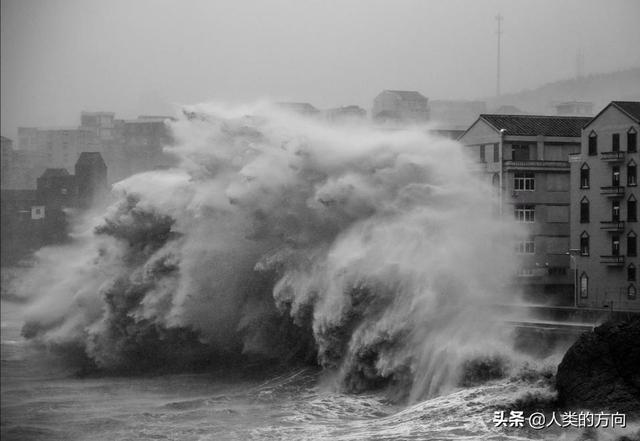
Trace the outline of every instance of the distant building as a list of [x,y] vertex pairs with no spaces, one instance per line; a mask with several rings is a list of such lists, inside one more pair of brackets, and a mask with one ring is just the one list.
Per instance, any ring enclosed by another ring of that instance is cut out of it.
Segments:
[[339,107],[337,108],[327,109],[324,113],[327,120],[334,123],[348,122],[361,121],[366,118],[366,111],[360,107],[355,105],[350,105],[348,106]]
[[2,136],[1,157],[1,188],[6,190],[35,189],[36,178],[43,172],[47,165],[47,158],[46,154],[35,151],[22,151],[13,149],[13,140]]
[[570,101],[559,103],[554,105],[557,115],[562,116],[592,116],[594,104],[590,102]]
[[3,190],[1,192],[1,239],[2,243],[0,264],[4,266],[14,264],[42,246],[43,239],[45,208],[38,203],[35,190]]
[[315,107],[309,103],[303,102],[280,102],[275,105],[285,110],[307,116],[317,116],[321,112]]
[[107,180],[107,167],[100,153],[98,152],[82,152],[75,166],[75,177],[77,192],[77,206],[81,208],[88,208],[105,197],[108,191]]
[[498,108],[492,112],[493,114],[510,115],[525,115],[528,113],[523,111],[517,107],[512,105],[503,105]]
[[19,146],[19,150],[24,151],[38,152],[46,155],[47,161],[50,167],[58,167],[73,170],[74,165],[82,151],[95,151],[100,149],[99,139],[95,131],[85,127],[75,127],[35,128],[30,128],[20,127],[18,130]]
[[640,102],[613,101],[583,127],[580,153],[572,156],[571,169],[572,180],[571,185],[571,247],[575,254],[576,300],[578,306],[632,310],[640,310],[639,283],[638,235],[640,231],[638,220],[638,200],[640,196],[637,185],[640,156],[638,152],[638,133],[640,129]]
[[415,124],[426,123],[429,118],[428,99],[418,92],[414,91],[386,90],[377,95],[374,101],[371,116],[374,121],[379,123],[398,124]]
[[[164,152],[163,147],[174,143],[168,123],[172,117],[143,115],[137,118],[126,120],[116,119],[114,112],[90,112],[82,111],[81,116],[81,125],[76,127],[34,128],[18,128],[19,152],[42,155],[46,167],[64,168],[71,173],[82,152],[99,152],[109,170],[108,182],[112,183],[138,172],[152,170],[157,167],[167,167],[175,164],[175,158]],[[27,165],[17,162],[11,168],[22,174]],[[33,187],[36,178],[45,169],[39,166],[37,175],[29,177],[32,181],[27,188]]]
[[590,118],[544,116],[482,114],[459,139],[481,165],[481,171],[495,188],[500,201],[501,215],[511,217],[526,225],[528,233],[514,245],[521,258],[521,266],[517,275],[518,285],[533,298],[559,304],[572,304],[572,277],[570,273],[569,244],[570,178],[569,155],[580,150],[580,136],[582,126],[589,122]]

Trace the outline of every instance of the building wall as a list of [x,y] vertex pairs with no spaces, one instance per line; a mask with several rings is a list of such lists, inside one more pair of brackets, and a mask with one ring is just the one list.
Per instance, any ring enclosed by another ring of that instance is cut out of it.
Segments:
[[[628,165],[630,161],[640,164],[640,154],[628,152],[626,132],[632,127],[640,133],[640,126],[614,107],[610,107],[583,130],[581,153],[572,157],[571,168],[571,224],[571,248],[579,251],[581,234],[586,233],[589,239],[589,255],[578,254],[574,257],[577,279],[584,275],[587,281],[586,290],[577,289],[577,301],[580,306],[599,307],[604,306],[640,310],[640,301],[636,293],[636,300],[628,298],[629,287],[639,288],[640,273],[636,275],[636,281],[628,280],[628,265],[640,266],[638,257],[628,255],[627,244],[627,236],[631,233],[640,234],[640,223],[628,220],[627,205],[629,198],[640,198],[640,192],[637,186],[628,186],[627,181]],[[612,171],[615,166],[620,167],[620,181],[622,193],[614,198],[602,194],[602,187],[612,186]],[[620,134],[621,160],[611,161],[603,159],[603,152],[610,152],[612,148],[612,136],[615,132]],[[620,206],[620,219],[625,225],[617,231],[607,231],[611,224],[602,224],[612,220],[612,206],[614,201],[618,201]],[[607,258],[601,257],[612,255],[612,240],[614,235],[620,236],[620,263],[612,264],[603,263]],[[591,157],[588,153],[589,134],[593,131],[598,135],[598,154]],[[580,222],[580,203],[585,197],[589,202],[589,222]],[[589,168],[589,188],[580,188],[580,170],[585,163]]]
[[[580,150],[580,138],[513,137],[502,136],[483,120],[479,120],[458,140],[467,147],[473,160],[482,162],[489,182],[498,182],[501,178],[502,216],[514,219],[516,208],[525,205],[534,207],[534,222],[524,224],[528,233],[514,245],[520,258],[520,272],[516,277],[518,285],[537,299],[559,304],[572,304],[573,276],[570,270],[570,261],[568,253],[570,246],[570,181],[569,154]],[[526,172],[534,181],[534,189],[517,189],[515,184],[517,175],[520,179]],[[526,159],[513,160],[514,145],[527,145]],[[523,244],[533,241],[533,249]]]
[[404,98],[397,94],[389,91],[383,91],[375,98],[372,110],[372,118],[376,120],[396,119],[401,122],[414,123],[428,121],[428,99],[418,96],[414,99],[410,99]]

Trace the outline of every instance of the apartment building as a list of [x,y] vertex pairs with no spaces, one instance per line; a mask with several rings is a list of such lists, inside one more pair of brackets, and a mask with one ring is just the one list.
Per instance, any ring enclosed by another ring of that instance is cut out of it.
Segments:
[[395,124],[423,124],[429,121],[428,99],[420,93],[416,91],[388,90],[384,90],[375,97],[371,114],[372,119],[378,123]]
[[570,198],[570,175],[569,154],[580,151],[581,129],[591,118],[524,115],[482,114],[458,139],[480,165],[480,171],[495,188],[499,203],[501,216],[511,217],[525,225],[527,233],[513,245],[520,257],[520,269],[514,278],[519,288],[532,299],[560,305],[573,304],[573,281],[570,269],[570,234],[569,230]]
[[581,151],[571,157],[571,241],[573,269],[576,280],[575,301],[578,306],[587,307],[640,310],[640,301],[638,297],[638,242],[637,236],[640,232],[637,203],[640,193],[637,188],[637,168],[640,158],[638,151],[638,132],[640,128],[640,102],[612,101],[582,129]]

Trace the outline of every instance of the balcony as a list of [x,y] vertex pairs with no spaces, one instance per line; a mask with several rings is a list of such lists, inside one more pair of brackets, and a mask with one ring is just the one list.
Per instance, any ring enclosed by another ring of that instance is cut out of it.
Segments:
[[625,222],[623,221],[602,221],[601,224],[601,230],[613,232],[620,232],[624,231],[625,227]]
[[601,255],[600,258],[600,263],[604,264],[608,266],[624,266],[625,262],[625,256],[619,255]]
[[626,152],[622,151],[611,151],[607,152],[601,152],[601,154],[600,159],[604,161],[611,162],[620,162],[624,161]]
[[605,186],[601,187],[601,194],[607,197],[618,198],[620,198],[624,196],[625,192],[625,187],[623,186]]
[[555,161],[533,160],[504,160],[504,166],[506,170],[554,170],[552,169],[560,170],[564,170],[569,171],[570,166],[568,161]]

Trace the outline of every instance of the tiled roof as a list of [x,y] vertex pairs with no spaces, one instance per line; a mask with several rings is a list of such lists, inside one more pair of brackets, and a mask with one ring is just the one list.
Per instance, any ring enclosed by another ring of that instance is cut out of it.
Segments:
[[48,178],[65,176],[69,176],[69,172],[66,169],[62,168],[47,168],[44,172],[40,177],[43,178]]
[[483,114],[479,116],[497,130],[505,129],[507,135],[514,136],[535,136],[580,137],[582,127],[590,121],[590,117],[543,116],[533,115],[510,115],[488,114]]
[[611,102],[630,117],[634,119],[636,122],[640,122],[640,102],[634,101],[613,101]]
[[407,100],[422,100],[427,101],[427,98],[425,97],[420,93],[416,91],[412,91],[392,90],[385,90],[385,92],[393,93],[393,94],[397,95],[401,98]]
[[78,159],[76,165],[99,165],[104,166],[105,164],[104,160],[99,152],[81,152]]

